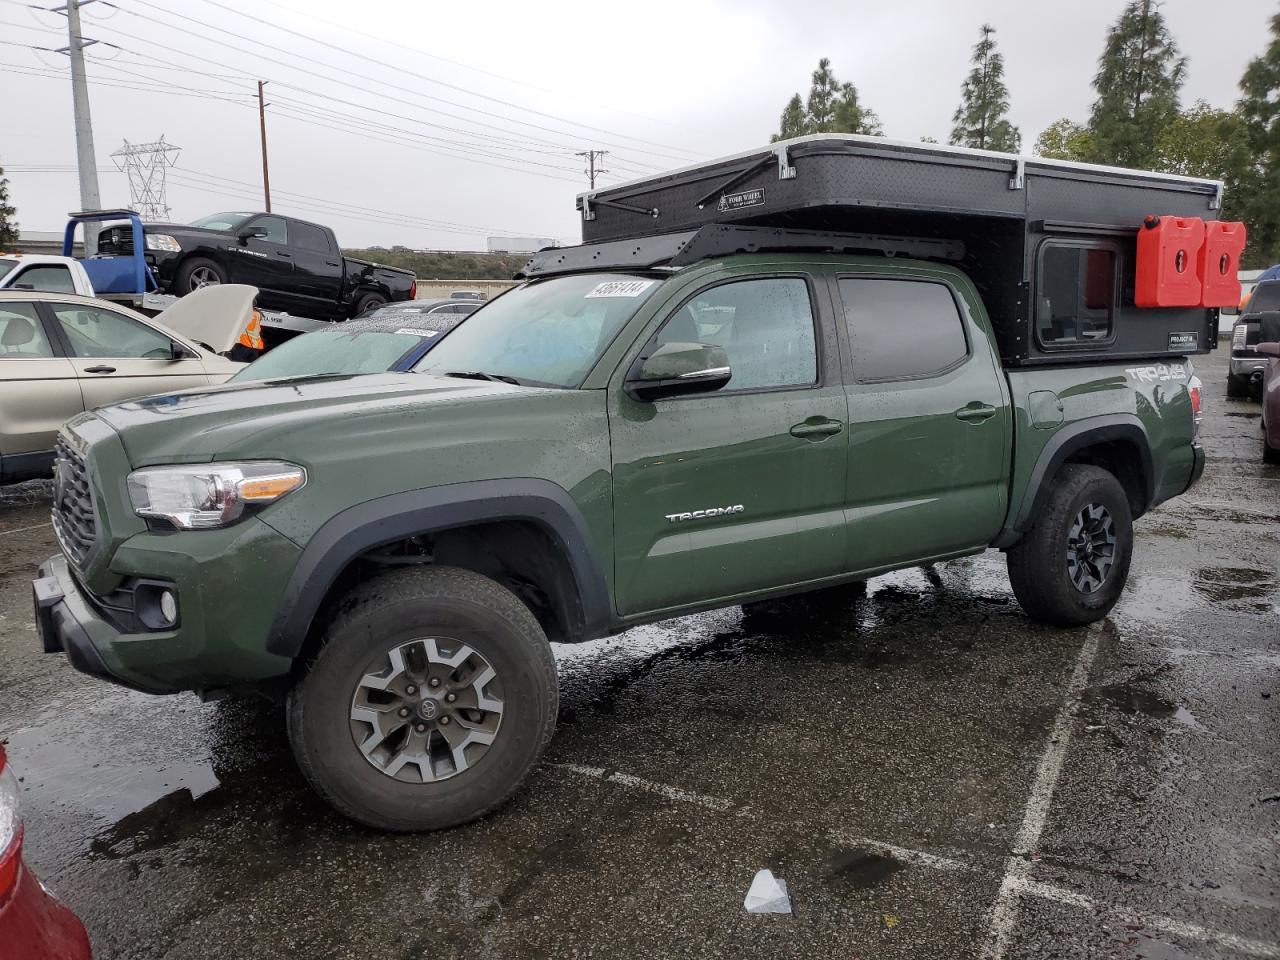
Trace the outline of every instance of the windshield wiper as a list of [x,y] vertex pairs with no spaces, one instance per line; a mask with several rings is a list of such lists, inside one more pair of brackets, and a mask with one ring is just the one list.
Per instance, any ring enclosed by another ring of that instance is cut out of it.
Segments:
[[446,377],[483,380],[498,382],[502,382],[514,385],[521,385],[521,381],[514,377],[500,374],[496,374],[479,371],[452,371],[442,374]]

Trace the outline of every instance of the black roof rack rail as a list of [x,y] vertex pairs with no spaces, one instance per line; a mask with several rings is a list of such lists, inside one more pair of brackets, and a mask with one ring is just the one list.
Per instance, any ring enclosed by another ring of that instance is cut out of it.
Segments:
[[677,268],[705,260],[741,253],[792,251],[879,253],[889,257],[901,255],[915,258],[960,261],[964,255],[964,244],[953,240],[716,224],[708,224],[696,230],[571,247],[550,248],[534,255],[516,276],[520,280],[588,270]]

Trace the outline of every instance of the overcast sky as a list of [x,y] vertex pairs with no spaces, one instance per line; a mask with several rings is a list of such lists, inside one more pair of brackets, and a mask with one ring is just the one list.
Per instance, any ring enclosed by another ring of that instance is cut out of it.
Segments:
[[[343,244],[482,249],[488,233],[579,239],[573,196],[587,185],[576,150],[609,149],[603,184],[759,146],[776,130],[779,113],[792,92],[805,93],[817,59],[827,55],[840,79],[854,82],[893,139],[946,138],[980,23],[993,23],[1005,60],[1013,114],[1028,152],[1040,130],[1059,116],[1084,121],[1095,94],[1090,85],[1106,30],[1123,8],[1122,0],[1080,0],[1053,4],[1024,0],[873,2],[866,0],[649,0],[645,3],[367,0],[102,0],[84,8],[85,35],[103,41],[89,52],[90,94],[103,206],[127,205],[128,187],[109,155],[125,141],[166,140],[182,147],[167,186],[172,219],[185,222],[214,211],[262,208],[256,78],[268,80],[268,133],[274,210],[331,224]],[[61,230],[67,210],[79,209],[70,89],[65,57],[28,48],[64,46],[66,20],[14,0],[0,0],[0,155],[23,229]],[[1264,50],[1277,0],[1165,0],[1162,9],[1189,64],[1183,99],[1230,107],[1244,63]]]

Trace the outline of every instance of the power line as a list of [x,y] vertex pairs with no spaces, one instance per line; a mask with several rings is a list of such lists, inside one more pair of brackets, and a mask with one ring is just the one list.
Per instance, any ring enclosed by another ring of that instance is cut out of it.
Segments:
[[158,141],[141,144],[130,144],[126,139],[123,146],[111,154],[119,169],[127,175],[130,192],[130,208],[139,212],[142,217],[151,220],[167,221],[169,217],[166,190],[168,169],[176,163],[177,154],[182,148],[166,143],[162,134]]
[[591,149],[579,152],[574,155],[587,159],[588,166],[585,172],[589,180],[590,189],[594,191],[597,177],[610,172],[596,166],[597,160],[602,160],[610,152],[606,150]]

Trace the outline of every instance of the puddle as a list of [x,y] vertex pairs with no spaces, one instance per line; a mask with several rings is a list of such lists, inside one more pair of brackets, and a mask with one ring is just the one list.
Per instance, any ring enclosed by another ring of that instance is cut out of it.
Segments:
[[1222,415],[1229,417],[1251,419],[1260,419],[1262,413],[1258,412],[1234,411],[1225,411]]
[[1193,576],[1192,587],[1195,592],[1216,603],[1269,598],[1277,589],[1275,574],[1270,571],[1253,568],[1213,567],[1197,569]]
[[863,850],[854,849],[840,852],[829,858],[825,865],[825,873],[830,880],[841,883],[853,889],[861,890],[873,887],[904,868],[904,864],[894,858]]
[[1131,686],[1129,682],[1125,681],[1105,686],[1090,688],[1083,693],[1082,700],[1087,703],[1103,703],[1126,714],[1147,716],[1159,719],[1173,718],[1180,708],[1170,701],[1152,692]]

